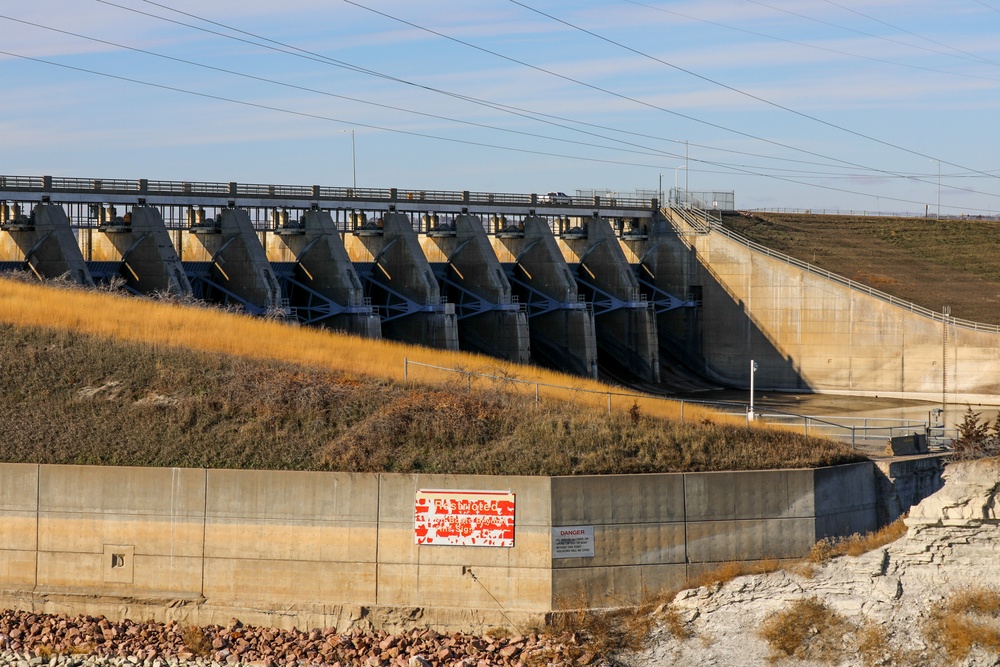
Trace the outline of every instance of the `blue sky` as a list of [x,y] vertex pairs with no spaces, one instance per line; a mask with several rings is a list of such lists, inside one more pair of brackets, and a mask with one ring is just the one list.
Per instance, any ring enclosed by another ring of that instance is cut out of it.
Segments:
[[711,0],[658,2],[654,0],[511,1],[275,0],[37,0],[27,3],[1,2],[0,76],[4,102],[0,110],[0,174],[162,179],[349,186],[353,180],[351,134],[354,130],[358,187],[543,193],[551,190],[604,189],[625,193],[684,185],[695,191],[733,191],[738,208],[797,208],[924,213],[988,215],[1000,212],[1000,0]]

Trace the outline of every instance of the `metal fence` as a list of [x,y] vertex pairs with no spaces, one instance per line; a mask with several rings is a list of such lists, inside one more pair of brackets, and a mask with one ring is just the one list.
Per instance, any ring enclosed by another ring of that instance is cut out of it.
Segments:
[[773,411],[751,413],[747,403],[682,399],[628,391],[598,390],[522,380],[502,373],[485,373],[467,369],[443,367],[414,361],[404,358],[404,380],[409,380],[411,365],[456,375],[465,380],[468,391],[472,392],[473,380],[488,380],[500,386],[521,386],[534,391],[535,405],[540,404],[544,389],[606,397],[606,408],[609,415],[613,409],[613,399],[638,399],[670,402],[678,405],[680,422],[685,422],[685,406],[698,406],[743,419],[748,427],[751,423],[777,425],[793,431],[801,430],[804,435],[832,439],[848,444],[854,449],[864,449],[871,453],[883,451],[892,437],[916,434],[927,434],[929,444],[940,450],[949,448],[956,435],[956,430],[915,420],[861,417],[819,416]]

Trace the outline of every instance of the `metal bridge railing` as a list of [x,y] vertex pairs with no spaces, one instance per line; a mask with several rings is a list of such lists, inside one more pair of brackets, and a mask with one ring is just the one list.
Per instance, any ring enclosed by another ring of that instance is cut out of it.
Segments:
[[0,190],[19,190],[24,192],[57,194],[63,192],[76,194],[89,193],[128,196],[140,193],[144,196],[162,196],[195,195],[219,197],[242,197],[311,200],[323,199],[356,200],[360,202],[386,204],[411,202],[438,203],[451,205],[486,204],[521,206],[545,206],[560,205],[579,208],[596,206],[610,208],[650,210],[651,200],[628,197],[572,198],[571,203],[555,204],[536,194],[497,193],[386,188],[353,188],[306,185],[254,184],[153,180],[141,179],[132,180],[96,178],[9,176],[0,175]]

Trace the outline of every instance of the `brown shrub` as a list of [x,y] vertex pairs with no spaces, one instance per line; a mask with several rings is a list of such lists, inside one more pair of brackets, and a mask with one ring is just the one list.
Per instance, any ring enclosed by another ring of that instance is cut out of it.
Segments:
[[766,574],[780,570],[788,564],[776,559],[769,559],[742,561],[729,561],[707,570],[688,580],[687,587],[694,588],[721,585],[738,577],[750,575]]
[[813,660],[832,664],[841,661],[845,649],[844,638],[853,628],[846,619],[817,598],[795,600],[787,609],[772,614],[766,618],[758,633],[772,648],[772,662],[788,657],[806,660]]
[[923,629],[925,637],[929,643],[939,645],[951,661],[956,662],[966,658],[975,645],[995,653],[1000,651],[1000,592],[980,587],[969,587],[952,592],[944,601],[933,608]]
[[878,530],[864,534],[856,534],[842,538],[825,538],[814,544],[809,553],[808,560],[814,563],[823,563],[831,559],[845,555],[852,556],[858,556],[886,545],[895,541],[906,534],[907,528],[902,517]]

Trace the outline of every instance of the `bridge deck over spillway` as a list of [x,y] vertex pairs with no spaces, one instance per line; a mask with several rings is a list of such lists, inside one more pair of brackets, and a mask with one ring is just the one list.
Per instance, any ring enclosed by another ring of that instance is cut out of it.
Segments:
[[423,213],[533,214],[543,216],[574,215],[596,215],[604,217],[650,218],[658,207],[657,200],[622,197],[561,197],[551,202],[546,195],[386,188],[351,188],[314,185],[278,185],[182,181],[106,179],[43,176],[0,176],[0,201],[38,202],[45,198],[57,203],[128,204],[145,204],[159,206],[242,207],[279,207],[295,209],[394,210]]

